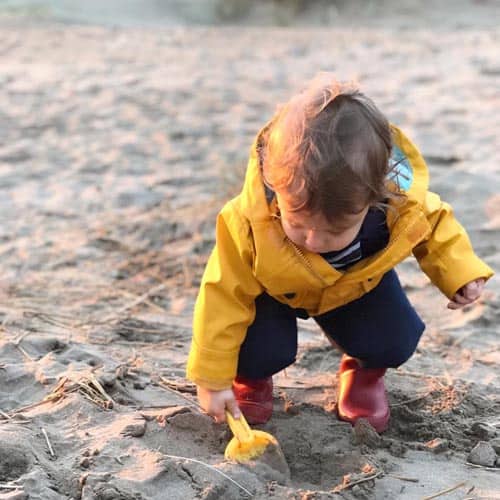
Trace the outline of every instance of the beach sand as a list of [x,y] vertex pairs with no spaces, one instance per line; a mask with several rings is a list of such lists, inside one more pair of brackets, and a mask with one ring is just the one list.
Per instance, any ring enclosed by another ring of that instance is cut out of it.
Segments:
[[215,215],[226,199],[238,192],[253,137],[275,108],[318,71],[333,71],[343,80],[354,80],[416,142],[430,165],[432,188],[453,205],[481,257],[498,270],[500,263],[500,34],[498,27],[474,21],[477,8],[483,20],[499,14],[491,2],[475,2],[460,23],[435,18],[413,25],[409,16],[347,26],[339,21],[325,28],[219,27],[117,28],[0,18],[0,468],[0,499],[226,499],[251,498],[303,499],[354,498],[421,499],[449,489],[444,499],[500,499],[499,278],[490,280],[481,302],[458,312],[446,309],[447,302],[411,259],[397,267],[408,295],[428,326],[417,352],[408,363],[386,375],[393,421],[382,437],[338,421],[334,412],[338,352],[332,349],[313,322],[300,321],[300,349],[297,363],[275,377],[275,415],[269,424],[260,427],[278,438],[291,469],[290,481],[269,469],[227,463],[222,455],[230,436],[225,425],[217,425],[197,408],[193,385],[183,377],[190,342],[192,309],[205,261],[213,245]]

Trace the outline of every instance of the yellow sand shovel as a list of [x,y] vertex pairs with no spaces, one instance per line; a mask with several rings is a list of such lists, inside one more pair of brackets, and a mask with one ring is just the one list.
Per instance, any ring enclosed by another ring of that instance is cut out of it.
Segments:
[[226,418],[230,428],[234,436],[225,448],[225,458],[229,460],[233,460],[239,463],[248,464],[256,460],[266,464],[285,475],[286,477],[290,477],[290,471],[284,455],[278,442],[275,437],[268,433],[263,431],[251,429],[242,413],[239,419],[235,419],[230,412],[226,410]]

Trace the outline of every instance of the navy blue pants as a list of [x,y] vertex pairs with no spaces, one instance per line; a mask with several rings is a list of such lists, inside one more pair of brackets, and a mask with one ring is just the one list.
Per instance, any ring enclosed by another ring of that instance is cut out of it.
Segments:
[[[402,288],[395,270],[390,270],[382,279],[378,286],[358,299],[340,307],[313,318],[327,335],[332,340],[346,353],[361,360],[365,367],[376,368],[398,367],[411,357],[425,328],[424,324],[410,303]],[[297,316],[301,316],[301,312],[282,303],[265,293],[256,298],[256,316],[241,347],[239,355],[238,374],[250,378],[262,378],[270,376],[295,362],[297,351]]]

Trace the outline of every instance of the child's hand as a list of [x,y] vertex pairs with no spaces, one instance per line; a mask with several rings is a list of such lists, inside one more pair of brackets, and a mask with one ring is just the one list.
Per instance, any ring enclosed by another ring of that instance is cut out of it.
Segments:
[[226,421],[225,412],[226,407],[230,412],[237,420],[241,415],[241,413],[237,403],[232,389],[228,389],[217,391],[206,389],[200,386],[197,386],[197,393],[199,402],[203,410],[215,418],[216,422],[220,423]]
[[463,286],[452,298],[447,307],[450,309],[459,309],[477,300],[480,296],[484,287],[485,279],[481,278],[470,282]]

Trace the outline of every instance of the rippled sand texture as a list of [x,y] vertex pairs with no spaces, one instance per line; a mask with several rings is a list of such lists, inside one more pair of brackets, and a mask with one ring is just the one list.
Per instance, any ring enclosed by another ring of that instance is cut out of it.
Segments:
[[[288,485],[271,470],[250,469],[224,462],[223,451],[229,437],[227,430],[199,412],[194,402],[193,386],[182,377],[189,344],[192,306],[204,264],[213,242],[215,212],[239,188],[253,135],[283,101],[318,70],[334,71],[342,79],[357,79],[393,122],[401,126],[421,148],[432,172],[431,186],[453,205],[480,254],[492,267],[500,268],[500,72],[498,27],[475,27],[473,13],[467,26],[442,25],[438,19],[413,31],[409,20],[348,28],[339,23],[329,29],[226,28],[112,29],[2,20],[0,24],[0,317],[0,499],[189,499],[247,498],[244,488],[257,498],[392,498],[419,499],[457,486],[446,498],[499,498],[498,469],[500,426],[498,326],[500,317],[499,280],[493,277],[479,305],[454,313],[412,261],[401,266],[400,274],[411,299],[429,325],[415,357],[387,377],[393,417],[390,429],[381,437],[337,421],[333,414],[338,357],[312,323],[302,322],[299,362],[276,378],[275,418],[263,429],[277,436],[292,471]],[[481,440],[481,454],[468,455]]]

